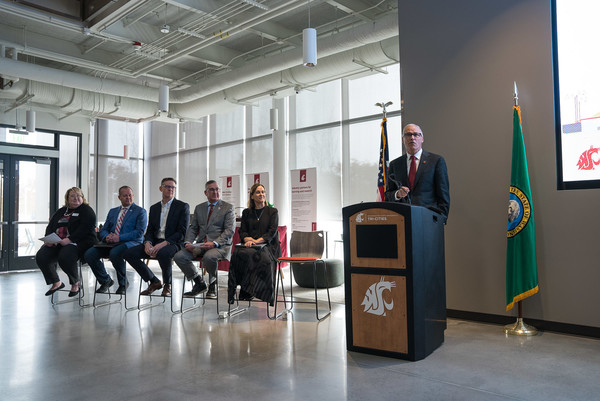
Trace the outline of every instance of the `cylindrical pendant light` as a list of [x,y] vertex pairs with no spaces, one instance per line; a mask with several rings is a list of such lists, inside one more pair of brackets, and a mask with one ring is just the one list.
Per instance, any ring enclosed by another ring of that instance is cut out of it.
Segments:
[[273,132],[274,131],[278,130],[278,111],[276,108],[272,108],[271,110],[270,108],[270,128]]
[[304,66],[313,67],[317,65],[317,33],[315,28],[307,28],[303,30],[303,62]]
[[29,132],[34,132],[36,127],[36,116],[35,111],[31,110],[27,110],[26,113],[26,131]]
[[168,111],[169,101],[169,89],[168,85],[161,85],[159,89],[159,98],[158,107],[159,111],[164,112]]

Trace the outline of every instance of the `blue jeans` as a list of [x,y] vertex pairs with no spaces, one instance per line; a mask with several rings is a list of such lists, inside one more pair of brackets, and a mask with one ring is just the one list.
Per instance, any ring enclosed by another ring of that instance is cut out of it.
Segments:
[[127,282],[126,273],[126,263],[123,257],[123,255],[128,248],[124,243],[111,248],[100,248],[92,247],[85,252],[84,257],[100,284],[105,284],[110,280],[110,276],[106,271],[102,258],[108,257],[116,271],[117,276],[117,280],[120,286],[125,286]]

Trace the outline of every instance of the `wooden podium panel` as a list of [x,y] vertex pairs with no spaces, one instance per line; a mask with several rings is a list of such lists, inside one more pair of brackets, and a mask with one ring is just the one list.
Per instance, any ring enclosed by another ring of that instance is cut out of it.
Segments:
[[[405,231],[405,220],[404,216],[393,210],[378,208],[371,208],[356,213],[349,218],[350,252],[352,266],[368,266],[372,268],[389,268],[402,269],[406,268]],[[382,257],[381,252],[396,252],[386,257]],[[360,230],[363,230],[362,238]]]
[[406,289],[406,276],[386,276],[367,274],[352,274],[352,299],[353,345],[356,346],[406,354],[408,353],[408,343]]

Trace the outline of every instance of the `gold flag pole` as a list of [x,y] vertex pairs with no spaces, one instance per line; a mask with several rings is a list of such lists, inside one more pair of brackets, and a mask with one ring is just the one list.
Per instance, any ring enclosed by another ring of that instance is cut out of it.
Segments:
[[[513,324],[509,324],[504,326],[504,330],[505,334],[525,336],[533,336],[538,334],[538,331],[535,327],[525,324],[523,320],[522,307],[522,301],[517,301],[518,310],[518,314],[517,321]],[[518,91],[517,86],[515,81],[514,84],[514,91],[513,95],[514,101],[514,105],[518,107]]]

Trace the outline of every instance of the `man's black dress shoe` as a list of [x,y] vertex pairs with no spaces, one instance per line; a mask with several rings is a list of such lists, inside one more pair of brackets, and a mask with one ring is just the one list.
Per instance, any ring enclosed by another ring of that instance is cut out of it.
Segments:
[[207,291],[207,287],[206,283],[203,281],[199,283],[195,283],[191,291],[184,293],[184,296],[189,297],[194,297],[206,291]]
[[49,296],[56,292],[57,291],[65,287],[65,285],[64,283],[60,283],[62,284],[58,287],[57,288],[48,290],[45,294],[45,296]]
[[210,285],[207,292],[206,297],[211,299],[215,299],[217,298],[216,291],[216,282],[214,282],[210,284]]
[[95,291],[98,293],[104,293],[108,292],[109,288],[114,284],[114,282],[111,277],[108,282],[101,284],[99,288]]
[[124,295],[126,291],[129,286],[129,284],[127,281],[126,285],[120,285],[116,291],[115,293],[119,295]]

